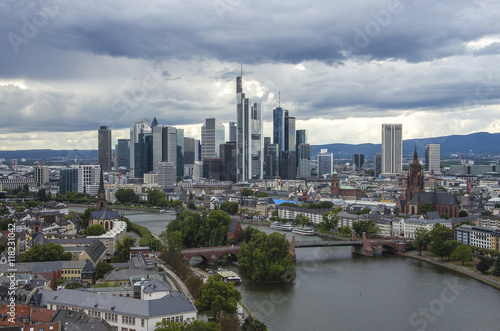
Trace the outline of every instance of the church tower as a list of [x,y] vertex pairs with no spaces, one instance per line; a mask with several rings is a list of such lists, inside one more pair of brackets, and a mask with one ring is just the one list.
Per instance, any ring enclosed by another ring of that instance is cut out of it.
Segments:
[[341,194],[340,193],[340,181],[338,178],[337,172],[335,170],[332,175],[331,186],[331,190],[330,194],[333,195]]
[[105,192],[103,178],[103,171],[101,167],[100,177],[100,181],[98,193],[97,198],[96,210],[99,211],[102,209],[107,209],[106,193]]
[[415,194],[420,192],[424,192],[424,178],[420,163],[419,164],[418,158],[416,146],[415,145],[414,158],[410,165],[407,182],[406,197],[406,211],[409,212],[409,206],[410,202],[415,195]]

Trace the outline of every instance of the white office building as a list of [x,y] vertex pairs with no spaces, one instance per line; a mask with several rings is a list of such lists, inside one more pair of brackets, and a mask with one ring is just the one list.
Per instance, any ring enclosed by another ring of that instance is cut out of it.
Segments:
[[401,173],[402,169],[402,150],[403,146],[402,133],[402,124],[382,124],[382,173],[388,173],[392,174],[397,173]]
[[225,143],[225,128],[223,124],[219,119],[213,118],[207,118],[201,128],[201,159],[212,159],[219,158],[219,146]]
[[440,144],[427,144],[425,147],[425,153],[426,169],[427,171],[432,173],[439,174],[441,169],[440,168]]

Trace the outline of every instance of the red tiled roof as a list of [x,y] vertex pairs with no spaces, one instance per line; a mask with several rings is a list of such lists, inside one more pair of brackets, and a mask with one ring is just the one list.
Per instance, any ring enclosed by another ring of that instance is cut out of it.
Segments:
[[[53,310],[44,308],[40,308],[36,307],[31,312],[31,306],[27,305],[16,305],[15,307],[16,319],[17,322],[17,315],[22,317],[27,314],[33,320],[37,322],[44,322],[46,323],[50,321],[56,312],[56,310]],[[9,307],[3,303],[0,309],[0,313],[3,315],[7,314],[9,310]],[[0,325],[5,326],[10,325],[8,319],[2,320],[0,318]]]

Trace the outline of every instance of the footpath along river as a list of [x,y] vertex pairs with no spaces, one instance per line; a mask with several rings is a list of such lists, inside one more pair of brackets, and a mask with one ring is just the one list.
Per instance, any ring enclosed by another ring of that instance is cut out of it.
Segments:
[[[242,292],[244,304],[273,331],[285,330],[290,331],[319,330],[500,330],[500,320],[497,315],[500,307],[500,291],[453,271],[421,261],[390,254],[378,254],[373,257],[367,257],[352,255],[349,247],[297,248],[297,278],[292,284],[255,284],[242,275],[242,284],[237,288]],[[132,222],[146,226],[154,233],[159,234],[173,217],[165,214],[128,216]],[[237,266],[228,264],[223,267],[237,271]],[[260,229],[269,233],[273,231],[267,227],[256,226]],[[310,240],[310,237],[297,237],[298,240]],[[291,233],[287,233],[287,237],[291,238]]]

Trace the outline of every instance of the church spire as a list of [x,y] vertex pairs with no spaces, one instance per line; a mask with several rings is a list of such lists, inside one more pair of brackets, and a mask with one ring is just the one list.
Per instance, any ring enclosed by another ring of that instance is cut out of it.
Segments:
[[99,188],[97,196],[97,202],[96,207],[97,211],[107,208],[106,196],[105,187],[104,189],[103,171],[101,167],[100,172],[100,179]]
[[415,145],[414,156],[414,160],[418,160],[418,157],[416,143]]

